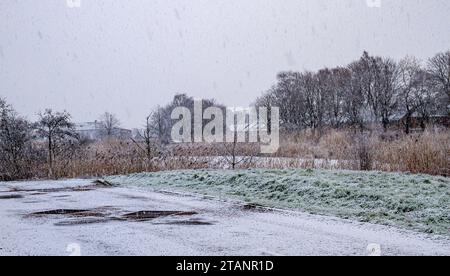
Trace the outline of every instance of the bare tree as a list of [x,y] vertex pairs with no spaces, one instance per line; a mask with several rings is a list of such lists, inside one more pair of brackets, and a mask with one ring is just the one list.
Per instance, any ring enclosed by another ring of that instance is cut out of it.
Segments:
[[329,70],[324,70],[317,74],[310,72],[301,73],[295,72],[285,72],[278,74],[278,82],[264,97],[257,100],[257,102],[260,106],[269,104],[272,104],[280,108],[280,118],[283,128],[290,131],[297,130],[304,128],[311,128],[314,132],[322,127],[326,120],[326,103],[330,87],[324,80],[329,78]]
[[170,135],[171,119],[169,111],[169,109],[158,106],[152,113],[150,119],[149,126],[150,130],[150,134],[156,136],[158,139],[159,143],[164,144],[165,144],[169,143],[170,139]]
[[109,113],[110,112],[106,112],[100,116],[100,122],[103,130],[106,136],[110,137],[114,135],[114,130],[120,126],[120,122],[115,114]]
[[413,116],[423,104],[422,100],[426,94],[427,73],[421,68],[420,62],[415,57],[405,57],[399,64],[400,105],[400,110],[404,115],[403,123],[405,128],[405,133],[409,134],[411,130],[412,120]]
[[304,101],[304,110],[302,118],[305,125],[312,129],[314,138],[318,130],[320,138],[325,122],[325,118],[327,105],[327,97],[329,93],[330,86],[329,85],[330,71],[327,69],[323,69],[316,74],[309,72],[305,73],[302,77],[301,93]]
[[450,114],[450,51],[446,51],[448,52],[438,54],[434,57],[429,60],[428,65],[428,71],[431,75],[434,84],[438,87],[442,94],[446,95],[447,99],[446,106],[445,106]]
[[295,72],[282,72],[277,75],[278,83],[270,89],[263,99],[256,100],[257,102],[264,103],[265,106],[269,103],[280,108],[280,116],[281,124],[285,130],[298,130],[304,127],[303,121],[301,117],[303,109],[303,101],[300,89],[301,89],[301,82],[302,74]]
[[395,113],[398,107],[398,80],[399,74],[397,64],[393,60],[389,59],[379,58],[378,61],[376,79],[377,86],[379,90],[378,95],[378,99],[379,113],[381,118],[381,122],[385,132],[390,124],[390,120]]
[[241,147],[239,147],[238,136],[238,131],[234,131],[234,136],[233,142],[226,142],[223,144],[225,149],[226,155],[224,156],[223,157],[227,163],[231,166],[232,170],[235,170],[238,165],[251,163],[253,161],[254,155],[251,151],[251,149],[248,144],[247,146],[246,144],[247,150],[243,151]]
[[[171,139],[171,132],[174,122],[171,118],[171,114],[173,110],[177,107],[184,107],[190,110],[192,115],[194,111],[194,107],[195,99],[185,94],[176,94],[173,99],[172,102],[167,105],[162,107],[158,106],[152,114],[151,119],[151,124],[152,134],[159,138],[159,143],[164,144],[170,143]],[[202,105],[203,111],[210,107],[215,106],[224,108],[223,106],[216,104],[214,99],[206,99],[202,101]],[[203,127],[207,123],[205,119],[203,122]],[[194,128],[192,128],[192,136],[194,133]],[[192,118],[192,125],[194,122],[194,118]]]
[[0,179],[16,179],[26,177],[26,171],[25,164],[27,157],[27,148],[29,145],[31,139],[30,128],[30,124],[24,119],[18,116],[14,110],[6,103],[6,101],[0,98]]
[[417,76],[415,85],[416,85],[415,91],[416,91],[414,95],[415,99],[416,112],[420,121],[420,125],[423,131],[426,129],[426,125],[429,121],[432,114],[438,113],[439,105],[439,91],[437,91],[435,85],[433,84],[432,77],[427,71],[421,70]]
[[74,125],[71,121],[71,116],[66,112],[58,112],[54,113],[51,109],[48,109],[44,112],[39,114],[39,120],[36,124],[35,127],[39,135],[47,140],[48,160],[48,173],[49,177],[53,177],[53,164],[55,153],[59,143],[63,143],[66,139],[73,138],[78,139],[78,136],[74,129]]
[[327,98],[327,120],[330,125],[335,128],[339,128],[344,124],[346,120],[345,103],[350,90],[351,72],[348,68],[343,68],[339,67],[331,70],[330,83],[330,87],[329,94]]
[[347,115],[347,121],[349,125],[359,128],[362,133],[365,128],[365,107],[366,109],[363,84],[364,82],[364,69],[359,62],[355,62],[349,65],[349,69],[351,72],[350,84],[350,88],[346,96],[347,100],[345,101],[344,108]]
[[[267,92],[262,96],[258,98],[257,99],[255,102],[255,106],[256,108],[263,107],[267,109],[268,114],[271,114],[272,110],[272,107],[277,106],[275,97],[272,92]],[[269,132],[271,131],[271,127],[272,123],[271,120],[271,116],[268,116],[267,121],[267,127]]]
[[142,134],[140,130],[137,135],[144,141],[145,148],[141,147],[140,143],[138,143],[135,139],[131,138],[134,143],[143,151],[144,151],[148,160],[150,161],[152,157],[153,146],[152,145],[152,127],[151,122],[152,114],[151,114],[146,117],[146,122],[145,127],[142,131]]
[[360,78],[362,91],[364,96],[365,103],[368,108],[370,112],[366,112],[366,119],[367,121],[378,122],[380,116],[379,103],[379,95],[380,91],[379,86],[377,82],[377,78],[379,73],[379,67],[377,63],[377,58],[369,55],[368,52],[364,52],[362,57],[360,58],[359,62],[362,70]]
[[145,142],[147,158],[150,160],[151,159],[152,151],[152,141],[151,124],[150,126],[151,120],[151,115],[150,115],[146,117],[146,123],[144,131],[142,137],[144,138],[144,142]]

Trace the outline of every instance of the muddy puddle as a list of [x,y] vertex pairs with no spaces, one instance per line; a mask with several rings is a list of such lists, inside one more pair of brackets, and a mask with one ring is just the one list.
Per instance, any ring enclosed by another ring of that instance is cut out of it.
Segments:
[[177,216],[190,216],[197,215],[197,213],[195,212],[170,211],[169,211],[138,211],[140,212],[135,212],[126,214],[121,217],[128,220],[142,221],[151,220],[162,217]]
[[55,210],[45,211],[32,213],[31,215],[37,217],[47,216],[54,215],[59,215],[73,217],[103,217],[106,215],[105,214],[97,210],[82,210],[62,209],[59,209]]
[[104,218],[103,219],[93,218],[82,218],[84,219],[80,219],[66,220],[54,223],[55,226],[75,226],[93,224],[106,223],[112,221],[112,219],[108,219]]
[[0,200],[15,199],[25,198],[23,197],[25,196],[18,194],[10,194],[6,195],[0,195]]
[[28,218],[41,218],[56,219],[60,220],[54,223],[55,226],[73,226],[91,224],[95,224],[111,222],[147,222],[154,221],[153,224],[178,225],[183,226],[195,225],[199,226],[204,225],[213,225],[213,223],[199,218],[188,218],[190,217],[198,215],[198,213],[193,211],[172,211],[150,210],[134,212],[129,212],[110,207],[100,207],[102,208],[88,209],[62,209],[48,210],[32,213],[26,216]]
[[159,223],[155,223],[158,224],[171,225],[190,226],[197,226],[212,225],[215,223],[208,221],[207,221],[200,219],[190,219],[186,220],[172,220],[166,221]]

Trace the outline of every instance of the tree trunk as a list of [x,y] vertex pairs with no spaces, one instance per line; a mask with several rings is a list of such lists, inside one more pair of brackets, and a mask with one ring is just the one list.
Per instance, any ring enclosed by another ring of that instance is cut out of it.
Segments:
[[410,134],[411,120],[411,116],[409,115],[407,115],[405,119],[405,133],[409,135]]
[[389,120],[385,118],[385,119],[382,120],[382,121],[384,132],[387,132],[389,124]]
[[311,128],[312,133],[312,137],[315,141],[316,135],[316,128],[313,124]]
[[359,123],[360,132],[361,134],[364,133],[364,123],[362,122]]
[[420,125],[421,123],[421,128],[423,132],[426,130],[426,126],[425,119],[422,119]]
[[232,170],[235,170],[236,164],[236,153],[237,137],[237,129],[235,126],[234,139],[232,150]]
[[49,166],[48,177],[51,178],[53,177],[53,155],[52,157],[53,147],[52,139],[51,135],[49,135],[48,140],[48,158]]
[[146,140],[145,143],[146,141],[147,154],[147,158],[150,162],[151,158],[151,142],[149,137],[150,137],[148,133],[147,134]]

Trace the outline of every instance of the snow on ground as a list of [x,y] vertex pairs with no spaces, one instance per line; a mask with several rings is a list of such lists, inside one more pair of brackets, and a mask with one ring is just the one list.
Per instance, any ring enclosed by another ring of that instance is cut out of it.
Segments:
[[[367,245],[374,242],[381,245],[383,255],[450,255],[450,238],[418,233],[383,226],[353,222],[336,218],[319,216],[290,211],[258,209],[237,201],[226,201],[189,193],[156,192],[147,187],[128,186],[116,187],[106,187],[94,184],[89,180],[0,183],[0,255],[69,255],[68,249],[79,247],[81,255],[367,255]],[[41,212],[56,210],[59,215],[46,214]],[[148,211],[145,213],[129,214],[137,211]],[[154,211],[171,211],[165,213]]]

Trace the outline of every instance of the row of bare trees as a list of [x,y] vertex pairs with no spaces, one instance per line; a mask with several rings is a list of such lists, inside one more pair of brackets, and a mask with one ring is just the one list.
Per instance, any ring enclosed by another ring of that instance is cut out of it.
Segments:
[[[35,172],[30,169],[34,163],[46,163],[48,177],[53,177],[54,162],[56,157],[60,159],[69,159],[84,141],[77,132],[74,125],[71,120],[71,115],[66,112],[58,112],[48,109],[38,114],[39,118],[37,122],[32,123],[19,115],[5,100],[0,98],[0,180],[7,180],[28,178],[34,176]],[[101,118],[100,123],[107,135],[111,135],[113,130],[120,124],[115,115],[106,112]],[[40,167],[35,164],[34,167]]]
[[[36,123],[31,123],[17,114],[15,110],[4,100],[0,98],[0,178],[5,180],[25,178],[33,176],[29,165],[47,155],[48,175],[51,178],[53,174],[53,165],[55,156],[64,151],[71,145],[77,142],[79,137],[75,131],[70,115],[66,112],[53,112],[50,108],[39,114],[39,119]],[[34,147],[32,142],[41,139],[46,142],[46,147]]]
[[256,104],[262,106],[280,106],[282,124],[286,130],[295,130],[308,128],[319,132],[326,126],[337,128],[344,126],[353,126],[363,130],[369,125],[380,124],[386,131],[392,121],[401,119],[406,133],[410,133],[412,120],[414,115],[421,120],[421,125],[423,129],[432,115],[448,113],[450,93],[450,51],[437,55],[429,60],[424,67],[415,57],[407,57],[398,62],[388,58],[372,56],[365,52],[361,58],[347,66],[330,69],[326,68],[315,72],[283,72],[278,75],[278,83],[257,100]]
[[30,125],[27,121],[19,116],[18,115],[6,101],[0,98],[0,174],[0,180],[2,174],[8,179],[13,178],[14,175],[21,175],[25,173],[24,165],[27,161],[29,141],[32,139],[29,131]]
[[[193,115],[194,111],[194,98],[189,96],[185,94],[177,94],[170,103],[164,106],[159,106],[147,116],[143,132],[140,133],[141,138],[147,141],[151,139],[156,140],[163,144],[167,144],[171,142],[171,132],[174,122],[171,118],[171,114],[173,110],[177,107],[184,107],[189,109]],[[214,99],[207,99],[202,101],[202,107],[203,111],[209,107],[214,106],[218,106],[224,108],[222,105],[218,105]],[[192,122],[195,120],[192,118]]]
[[[174,121],[171,118],[172,111],[177,107],[184,107],[189,109],[194,114],[194,99],[185,94],[177,94],[170,103],[162,107],[160,105],[146,117],[146,121],[143,129],[138,133],[140,140],[144,143],[144,148],[136,141],[134,141],[139,148],[146,153],[149,158],[153,156],[154,151],[161,151],[165,146],[171,142],[171,132]],[[233,169],[238,165],[251,162],[254,151],[250,145],[240,146],[238,144],[237,133],[234,133],[234,142],[225,142],[220,144],[214,151],[218,151],[217,154],[221,153],[224,161]],[[225,111],[226,107],[217,103],[214,99],[202,100],[202,106],[203,112],[209,107],[215,106],[220,108]],[[201,152],[193,152],[190,154],[201,155]],[[203,127],[205,126],[208,120],[203,120]],[[223,134],[226,130],[224,125]],[[194,118],[192,118],[192,123],[194,123]]]

